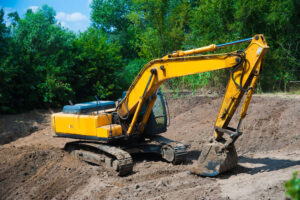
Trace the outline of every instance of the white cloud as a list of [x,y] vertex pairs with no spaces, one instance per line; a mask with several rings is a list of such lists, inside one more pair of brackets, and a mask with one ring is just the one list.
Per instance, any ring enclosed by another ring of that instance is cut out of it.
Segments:
[[31,6],[27,8],[30,9],[31,9],[34,13],[38,11],[39,7],[37,6]]
[[76,12],[69,14],[62,12],[58,12],[57,16],[56,14],[56,19],[61,22],[65,21],[74,22],[83,21],[87,21],[88,19],[88,17],[79,12]]
[[17,11],[15,9],[8,7],[4,7],[0,6],[0,9],[3,9],[4,11],[4,18],[6,26],[9,26],[11,23],[11,21],[8,16],[9,13]]
[[58,24],[60,23],[62,27],[68,28],[75,31],[83,31],[87,28],[90,23],[90,21],[88,17],[79,12],[70,13],[70,14],[62,12],[58,12],[55,18],[56,18]]

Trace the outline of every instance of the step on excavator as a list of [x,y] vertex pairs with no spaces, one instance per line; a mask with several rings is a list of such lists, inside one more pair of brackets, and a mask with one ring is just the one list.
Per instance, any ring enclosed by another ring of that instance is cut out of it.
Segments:
[[[261,72],[266,53],[269,48],[263,35],[259,34],[251,38],[218,45],[213,44],[208,46],[185,51],[177,51],[158,59],[152,60],[143,67],[128,89],[118,101],[104,101],[96,99],[90,102],[64,106],[62,112],[51,115],[52,133],[56,137],[74,138],[78,140],[66,143],[65,149],[78,158],[91,163],[106,166],[121,176],[130,174],[133,170],[133,162],[132,155],[138,153],[153,153],[158,154],[165,160],[174,164],[182,163],[187,158],[187,148],[182,143],[165,138],[161,134],[166,131],[169,120],[168,105],[165,97],[160,90],[161,84],[170,79],[183,76],[222,69],[231,68],[231,73],[227,87],[213,131],[212,139],[201,147],[198,161],[189,169],[191,173],[203,176],[215,176],[236,167],[238,158],[234,143],[242,133],[240,129],[242,121],[246,115],[247,110],[259,76]],[[246,42],[250,43],[246,49],[227,53],[210,54],[207,52],[214,52],[221,48]],[[228,126],[231,119],[244,95],[245,96],[241,111],[238,126],[234,128]]]

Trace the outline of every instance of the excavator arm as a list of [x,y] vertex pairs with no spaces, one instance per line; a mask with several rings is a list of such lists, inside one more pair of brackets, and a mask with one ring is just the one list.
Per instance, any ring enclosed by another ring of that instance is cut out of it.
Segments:
[[[145,65],[131,85],[124,99],[118,104],[118,113],[123,118],[133,116],[126,134],[138,133],[133,128],[138,128],[141,132],[146,124],[156,98],[156,93],[161,84],[170,79],[183,76],[222,69],[228,68],[232,68],[232,74],[227,87],[226,91],[215,126],[214,137],[219,140],[225,132],[238,135],[239,132],[227,128],[232,117],[244,94],[247,93],[247,97],[244,104],[241,114],[241,119],[245,117],[246,112],[261,69],[262,64],[268,47],[263,35],[257,35],[251,38],[221,45],[214,45],[186,51],[178,51],[159,59],[154,60]],[[238,51],[229,53],[206,55],[202,55],[190,56],[192,55],[215,50],[226,46],[248,41],[252,41],[245,51]],[[142,106],[150,96],[150,102],[147,107],[146,111],[141,122],[136,126],[137,120],[141,110]]]

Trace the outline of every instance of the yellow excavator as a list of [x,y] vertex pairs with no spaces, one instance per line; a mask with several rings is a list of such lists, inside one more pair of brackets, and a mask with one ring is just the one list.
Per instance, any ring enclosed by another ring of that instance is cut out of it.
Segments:
[[[208,46],[185,51],[177,51],[158,59],[152,60],[143,67],[129,88],[118,101],[101,101],[97,99],[90,102],[64,106],[63,111],[52,115],[51,120],[54,137],[64,137],[78,139],[65,145],[65,149],[80,159],[89,162],[103,165],[112,169],[121,176],[129,174],[133,171],[133,161],[131,155],[137,153],[157,153],[165,160],[174,164],[182,163],[187,158],[187,151],[186,146],[179,142],[160,136],[166,130],[168,122],[168,108],[166,99],[160,90],[161,84],[170,79],[183,76],[228,68],[232,69],[231,74],[220,110],[213,129],[213,139],[203,146],[197,163],[190,169],[191,173],[206,176],[215,176],[236,166],[238,158],[234,145],[238,137],[242,134],[240,127],[247,110],[259,76],[262,70],[263,63],[266,53],[269,48],[263,35],[259,34],[251,38],[218,45],[213,44]],[[247,42],[251,42],[245,50],[240,50],[228,53],[210,54],[202,54],[208,52],[212,52],[224,47]],[[245,93],[246,96],[240,114],[240,120],[236,129],[228,126],[231,119],[241,101]]]

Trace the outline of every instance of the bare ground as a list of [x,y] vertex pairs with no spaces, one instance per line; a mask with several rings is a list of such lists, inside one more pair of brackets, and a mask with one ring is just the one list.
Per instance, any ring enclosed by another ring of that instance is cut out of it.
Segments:
[[[0,199],[284,199],[283,183],[291,177],[292,172],[300,169],[300,96],[288,96],[260,95],[254,97],[242,126],[244,133],[236,142],[236,146],[239,156],[239,164],[235,169],[216,178],[206,178],[187,174],[188,164],[174,166],[161,160],[156,156],[139,156],[135,157],[134,173],[125,177],[118,177],[101,166],[95,166],[77,160],[61,149],[69,139],[52,138],[50,126],[50,111],[33,111],[29,113],[17,115],[0,115],[0,177]],[[188,158],[194,163],[199,153],[199,146],[211,136],[215,119],[219,110],[222,99],[218,97],[198,96],[191,96],[187,95],[181,98],[169,98],[169,103],[171,118],[171,125],[163,136],[180,141],[190,146]],[[238,119],[238,113],[233,119],[232,126],[236,126]]]

